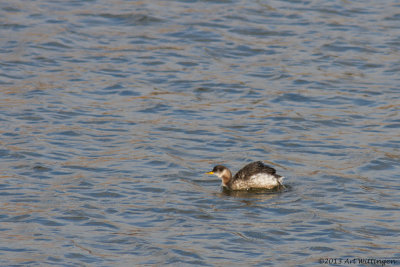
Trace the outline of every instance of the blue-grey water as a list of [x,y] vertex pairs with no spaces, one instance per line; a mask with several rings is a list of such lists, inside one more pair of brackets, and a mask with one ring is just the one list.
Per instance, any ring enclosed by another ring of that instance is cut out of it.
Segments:
[[[202,1],[46,0],[28,1],[17,0],[0,2],[0,265],[67,266],[173,266],[188,265],[219,266],[328,266],[319,259],[400,259],[400,2],[396,0],[345,1],[341,0],[308,1],[286,0],[267,1],[217,0]],[[273,166],[285,177],[286,189],[281,191],[228,193],[221,191],[219,178],[203,174],[217,164],[224,164],[234,171],[256,159]]]

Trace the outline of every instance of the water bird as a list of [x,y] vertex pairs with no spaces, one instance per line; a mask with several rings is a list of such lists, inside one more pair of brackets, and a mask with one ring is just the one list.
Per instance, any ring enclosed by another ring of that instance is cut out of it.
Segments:
[[282,181],[284,177],[280,175],[276,174],[276,170],[260,161],[256,161],[248,164],[241,169],[232,177],[232,173],[227,167],[220,165],[215,166],[212,171],[205,173],[211,175],[215,175],[221,178],[223,187],[229,190],[239,190],[262,189],[271,189],[283,186]]

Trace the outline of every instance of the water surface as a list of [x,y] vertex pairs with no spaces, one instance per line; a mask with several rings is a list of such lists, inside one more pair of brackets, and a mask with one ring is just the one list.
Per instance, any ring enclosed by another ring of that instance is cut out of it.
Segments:
[[[0,3],[0,265],[94,266],[165,265],[241,266],[248,265],[320,266],[320,258],[377,258],[399,259],[400,157],[400,93],[400,4],[396,1],[126,1],[119,0],[65,1],[17,1]],[[257,159],[273,166],[285,177],[286,190],[275,192],[252,192],[230,193],[221,191],[218,179],[203,174],[217,164],[225,164],[234,172],[247,163]]]

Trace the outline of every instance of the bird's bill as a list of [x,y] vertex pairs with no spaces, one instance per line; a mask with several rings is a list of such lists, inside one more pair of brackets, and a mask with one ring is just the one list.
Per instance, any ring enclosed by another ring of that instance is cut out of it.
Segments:
[[215,173],[212,171],[208,172],[206,172],[206,174],[213,175]]

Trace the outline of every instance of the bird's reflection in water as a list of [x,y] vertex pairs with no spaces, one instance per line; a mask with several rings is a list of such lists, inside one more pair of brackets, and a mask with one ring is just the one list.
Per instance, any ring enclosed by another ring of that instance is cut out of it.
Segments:
[[239,190],[230,190],[224,187],[222,189],[220,195],[223,196],[235,197],[246,198],[269,199],[273,198],[275,197],[282,193],[283,193],[287,192],[291,190],[291,186],[285,185],[286,186],[281,185],[283,186],[276,187],[272,189],[261,189]]

